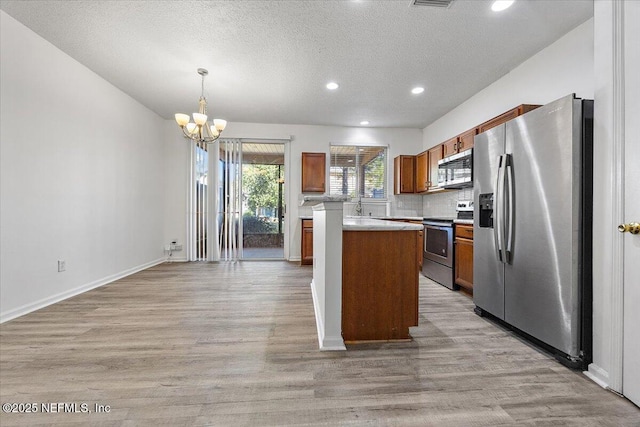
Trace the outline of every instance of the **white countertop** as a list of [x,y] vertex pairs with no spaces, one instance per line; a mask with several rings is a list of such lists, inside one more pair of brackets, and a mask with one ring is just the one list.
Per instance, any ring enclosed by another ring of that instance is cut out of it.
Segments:
[[300,204],[302,206],[311,206],[319,204],[325,202],[344,202],[349,200],[349,196],[345,195],[304,195],[302,200]]
[[402,220],[421,221],[422,223],[423,217],[414,216],[398,215],[392,215],[388,216],[348,216],[345,218],[367,218],[379,220]]
[[474,220],[472,219],[454,219],[453,223],[454,222],[456,224],[461,224],[472,225],[474,224]]
[[347,217],[343,219],[343,230],[352,231],[390,231],[413,230],[422,230],[423,228],[422,224],[415,224],[403,222],[381,220],[367,217]]

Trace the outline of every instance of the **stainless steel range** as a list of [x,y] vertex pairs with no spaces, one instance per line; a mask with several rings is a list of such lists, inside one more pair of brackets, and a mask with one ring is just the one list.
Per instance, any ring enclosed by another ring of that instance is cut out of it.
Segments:
[[422,271],[423,275],[437,282],[450,289],[454,289],[454,274],[453,270],[454,260],[453,229],[454,225],[453,218],[423,218],[424,232],[423,265]]

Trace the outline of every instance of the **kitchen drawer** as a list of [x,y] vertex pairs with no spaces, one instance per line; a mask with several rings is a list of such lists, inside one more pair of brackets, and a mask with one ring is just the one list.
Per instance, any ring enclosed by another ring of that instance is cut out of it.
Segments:
[[471,225],[466,225],[456,224],[455,229],[455,236],[458,237],[469,239],[473,239],[473,226]]

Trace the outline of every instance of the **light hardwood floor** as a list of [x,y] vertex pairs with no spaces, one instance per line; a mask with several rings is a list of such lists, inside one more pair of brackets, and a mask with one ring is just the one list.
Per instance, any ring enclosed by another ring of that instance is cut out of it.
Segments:
[[287,425],[366,426],[640,426],[640,410],[624,399],[606,391],[577,372],[571,371],[473,312],[472,300],[420,277],[420,325],[412,330],[414,342],[351,346],[347,352],[319,352],[310,287],[312,268],[281,262],[163,264],[12,321],[0,325],[0,402],[86,403],[92,411],[96,403],[111,406],[109,413],[0,414],[0,425],[98,425],[102,426],[161,425],[277,426]]

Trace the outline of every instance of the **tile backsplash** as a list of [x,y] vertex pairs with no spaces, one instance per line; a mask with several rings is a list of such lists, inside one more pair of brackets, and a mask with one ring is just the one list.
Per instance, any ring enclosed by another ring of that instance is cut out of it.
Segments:
[[[467,188],[458,190],[443,192],[425,195],[395,195],[387,202],[362,200],[362,211],[364,216],[389,216],[387,215],[397,216],[401,215],[415,217],[447,217],[454,218],[456,215],[456,206],[458,200],[473,200],[473,188]],[[345,216],[355,215],[356,202],[344,202],[343,211]],[[313,211],[311,206],[298,206],[298,216],[313,216]]]
[[422,201],[423,205],[423,217],[449,217],[454,218],[456,215],[456,206],[458,200],[473,200],[473,188],[465,188],[455,191],[447,191],[440,193],[431,194],[424,196]]
[[[367,216],[388,216],[390,211],[390,203],[377,201],[378,202],[370,202],[362,200],[361,204],[362,208],[362,215]],[[345,202],[343,206],[343,212],[344,216],[352,216],[357,215],[356,210],[357,202]]]
[[391,215],[398,216],[402,215],[422,217],[423,207],[423,196],[419,195],[394,195],[394,201],[391,205]]
[[[362,200],[362,214],[365,216],[381,216],[398,215],[422,217],[423,203],[423,195],[395,195],[387,201],[374,201]],[[356,202],[345,202],[343,206],[343,212],[345,216],[351,216],[356,215]],[[298,206],[298,216],[313,216],[312,206]]]

